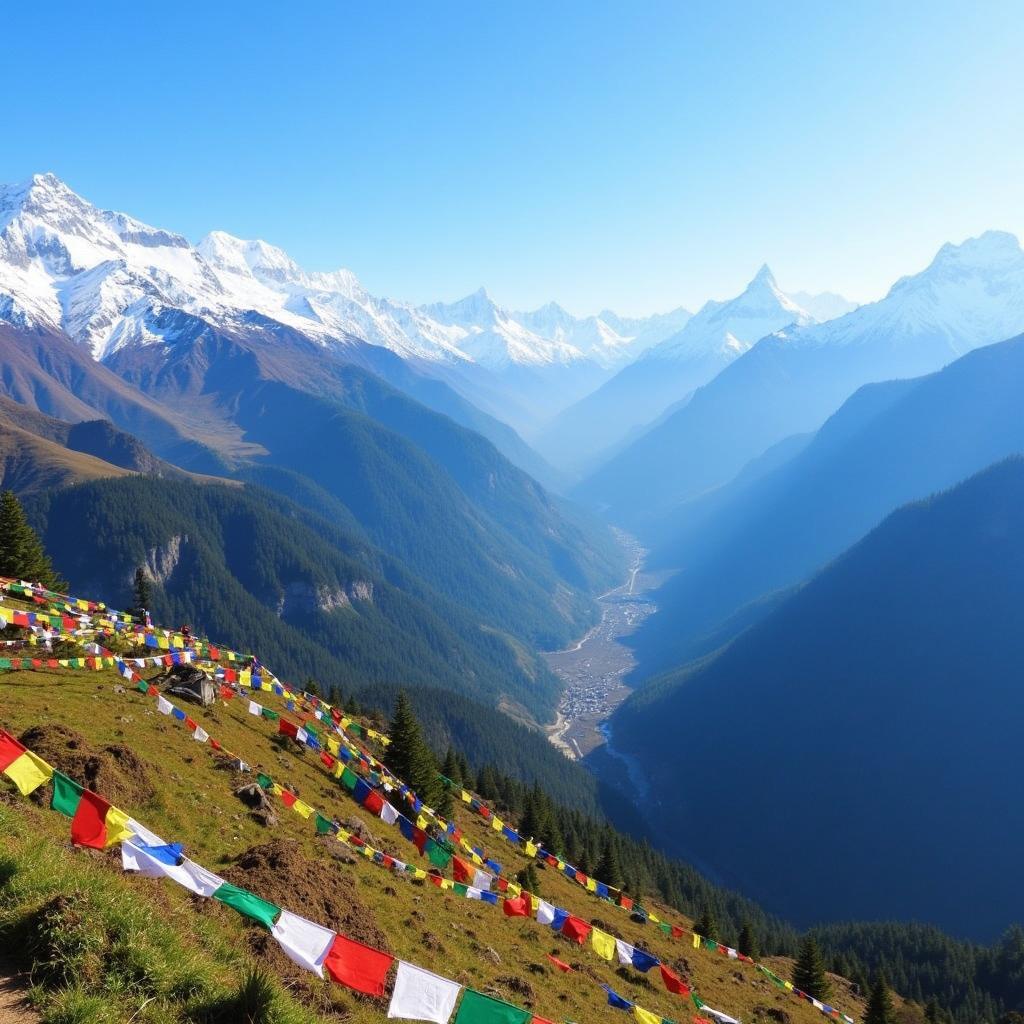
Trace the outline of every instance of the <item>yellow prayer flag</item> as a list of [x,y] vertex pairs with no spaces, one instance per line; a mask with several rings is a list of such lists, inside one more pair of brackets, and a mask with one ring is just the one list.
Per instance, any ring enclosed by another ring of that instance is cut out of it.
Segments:
[[649,912],[648,917],[650,921],[656,923],[660,923],[660,918],[657,917],[653,912]]
[[424,869],[416,868],[414,877],[418,879],[424,879],[427,877],[427,873]]
[[462,789],[461,794],[461,799],[463,802],[468,804],[471,803],[472,798],[470,793]]
[[634,1004],[634,1013],[638,1021],[642,1024],[662,1024],[662,1017],[659,1015]]
[[530,895],[531,907],[531,912],[534,916],[539,909],[541,901],[539,897],[531,893]]
[[793,983],[789,981],[784,981],[784,987],[789,991],[793,991],[794,987]]
[[52,777],[53,769],[43,760],[31,751],[27,750],[9,765],[4,772],[15,784],[23,796],[27,796]]
[[162,636],[157,637],[157,644],[159,649],[168,650],[170,646],[169,642],[167,638]]
[[106,833],[106,845],[109,846],[130,838],[134,834],[128,826],[129,815],[112,805],[108,810],[105,817]]
[[333,773],[335,778],[339,778],[342,776],[344,769],[344,764],[340,760],[335,763]]
[[417,817],[416,827],[420,829],[424,830],[428,827],[429,823],[426,817],[422,814]]
[[585,887],[592,892],[596,892],[596,888],[597,884],[595,880],[589,876]]
[[591,939],[594,950],[600,956],[609,961],[615,956],[616,948],[615,938],[611,935],[595,927],[591,932]]
[[491,822],[491,828],[496,831],[501,831],[504,826],[504,822],[492,815]]
[[314,811],[312,807],[301,800],[297,799],[293,805],[293,809],[304,818],[308,819]]
[[535,858],[539,848],[534,844],[532,842],[526,841],[524,847],[525,854],[529,857]]
[[562,871],[566,867],[565,863],[561,860],[557,860],[557,866],[558,870]]
[[338,740],[333,738],[327,738],[327,745],[329,750],[332,755],[337,756],[340,750],[340,744]]
[[693,933],[693,948],[698,949],[701,947],[701,937],[698,933]]

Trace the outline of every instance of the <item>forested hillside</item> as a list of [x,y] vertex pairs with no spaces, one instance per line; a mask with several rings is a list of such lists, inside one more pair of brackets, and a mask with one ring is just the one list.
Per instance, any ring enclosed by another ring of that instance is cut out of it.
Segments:
[[614,717],[614,744],[641,761],[652,782],[645,813],[675,850],[801,923],[859,917],[931,921],[959,935],[991,940],[1024,912],[1014,881],[1016,849],[1024,837],[1024,815],[1014,794],[1022,766],[1015,730],[1024,710],[1024,693],[1018,683],[1024,660],[1024,461],[1011,459],[928,501],[904,507],[717,655],[692,664],[635,693]]

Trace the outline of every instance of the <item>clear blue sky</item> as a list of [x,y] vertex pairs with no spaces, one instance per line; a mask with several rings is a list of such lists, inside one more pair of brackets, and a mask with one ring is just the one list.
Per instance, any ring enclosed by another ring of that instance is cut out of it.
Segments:
[[882,294],[895,277],[923,266],[940,244],[996,227],[1024,233],[1024,10],[1018,0],[987,2],[716,3],[330,2],[85,5],[16,5],[4,12],[4,94],[0,181],[50,169],[91,200],[197,238],[213,227],[278,244],[312,270],[348,266],[375,292],[418,301],[454,299],[484,283],[499,301],[518,308],[557,299],[573,311],[648,312],[735,293],[765,260],[785,288],[837,289],[861,301]]

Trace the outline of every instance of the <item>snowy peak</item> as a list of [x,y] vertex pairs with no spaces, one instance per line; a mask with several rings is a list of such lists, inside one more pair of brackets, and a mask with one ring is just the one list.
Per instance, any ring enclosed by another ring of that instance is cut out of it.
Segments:
[[651,360],[690,361],[719,358],[726,362],[745,352],[759,339],[790,325],[807,325],[815,322],[815,318],[780,290],[770,269],[765,263],[758,271],[740,295],[724,302],[710,301],[676,333],[648,351],[643,358]]

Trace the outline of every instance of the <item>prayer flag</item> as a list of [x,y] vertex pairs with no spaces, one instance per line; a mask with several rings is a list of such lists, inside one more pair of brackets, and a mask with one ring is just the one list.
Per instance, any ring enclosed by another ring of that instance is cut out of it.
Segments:
[[555,918],[555,907],[540,899],[536,914],[536,918],[539,923],[546,925],[552,925]]
[[424,969],[399,961],[395,983],[387,1015],[392,1018],[433,1022],[433,1024],[447,1024],[452,1014],[461,986]]
[[55,771],[53,778],[53,790],[51,800],[51,809],[55,810],[69,818],[73,819],[83,792],[83,787],[59,771]]
[[561,929],[562,934],[581,945],[583,944],[592,929],[591,925],[579,918],[569,914],[564,922]]
[[505,915],[510,917],[517,916],[529,916],[530,912],[530,904],[528,899],[521,895],[516,898],[506,898],[503,903],[503,910]]
[[262,924],[268,929],[272,929],[275,917],[281,912],[281,908],[253,894],[230,883],[225,882],[212,894],[213,898],[231,907],[241,914]]
[[591,942],[595,952],[603,958],[610,961],[615,954],[616,948],[616,941],[613,936],[595,927],[591,932]]
[[507,1003],[482,994],[471,989],[466,989],[454,1024],[529,1024],[532,1015],[526,1011]]
[[634,1014],[640,1024],[663,1024],[663,1019],[660,1015],[635,1005],[633,1006]]
[[278,941],[286,955],[294,962],[323,978],[323,963],[334,942],[335,934],[332,930],[318,925],[287,910],[282,910],[280,916],[271,929],[274,937]]
[[633,1003],[618,994],[607,985],[600,986],[606,991],[608,999],[608,1005],[619,1009],[628,1010],[634,1007]]
[[7,732],[0,731],[0,769],[15,783],[22,795],[26,796],[52,777],[53,769],[37,755],[27,749],[17,740]]
[[378,951],[346,937],[337,935],[323,962],[324,966],[333,980],[354,990],[372,996],[382,996],[384,992],[384,980],[394,959],[391,955]]
[[572,972],[573,968],[568,964],[551,954],[546,954],[548,959],[562,972]]
[[689,985],[680,978],[669,968],[664,964],[660,964],[659,968],[664,985],[667,990],[684,998],[691,995],[691,991]]

